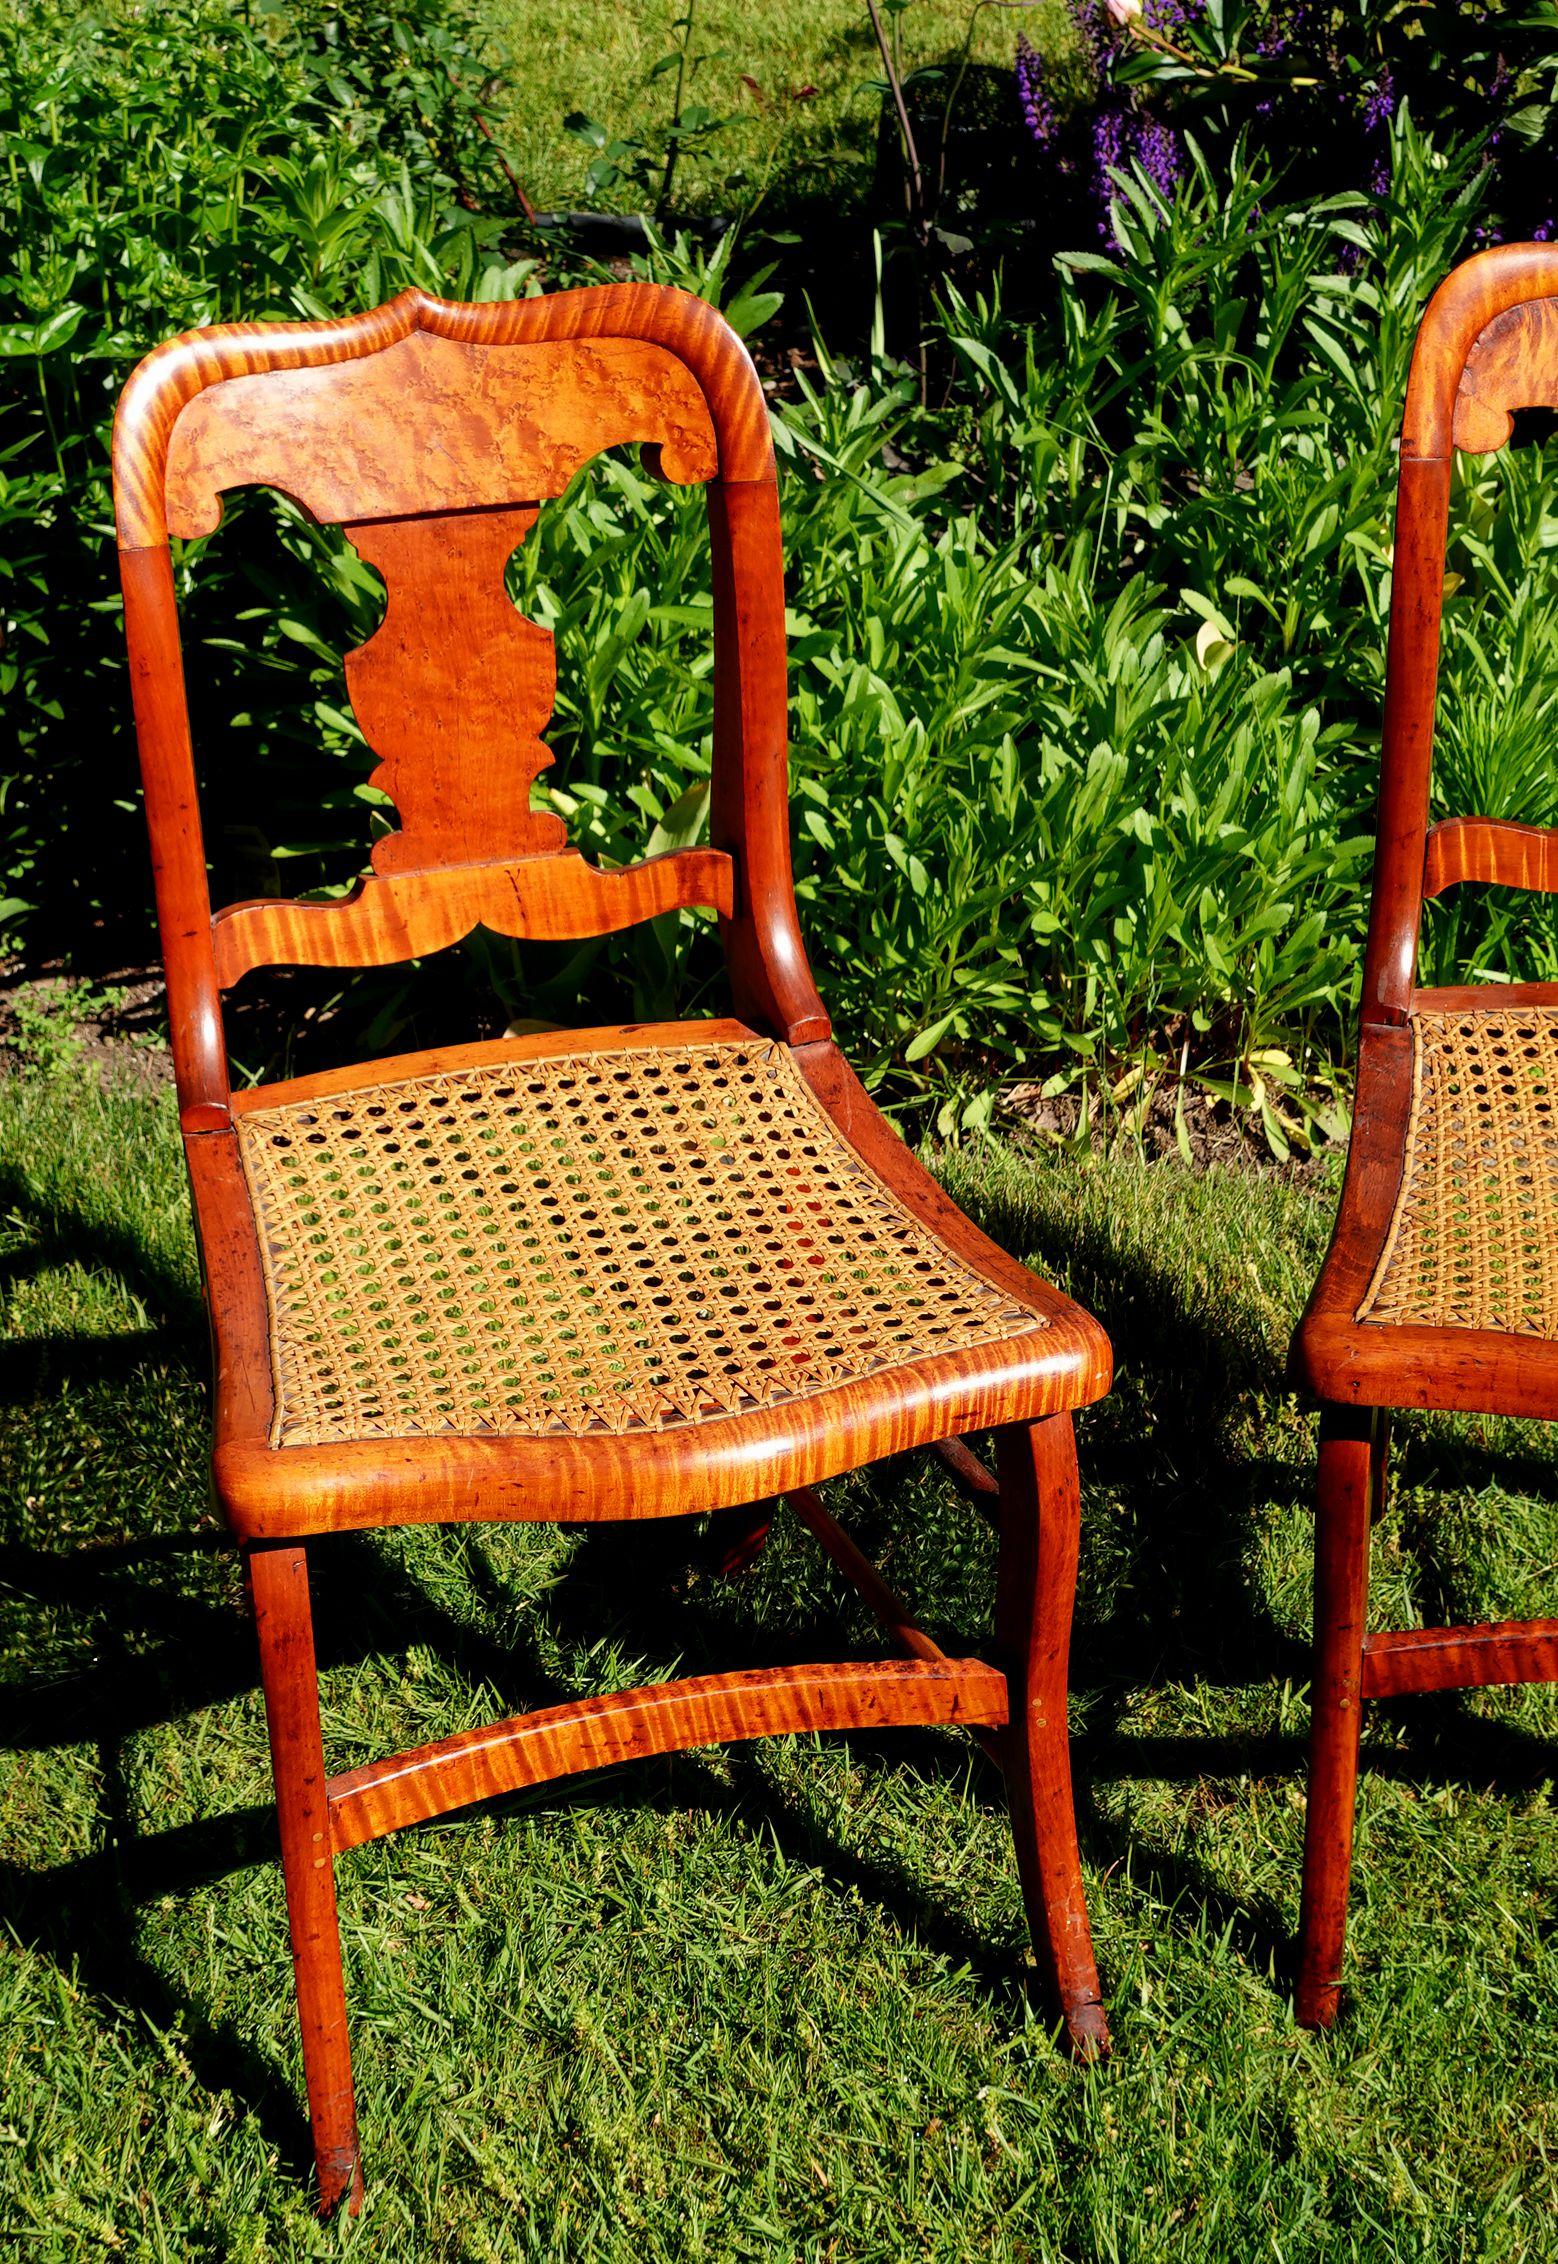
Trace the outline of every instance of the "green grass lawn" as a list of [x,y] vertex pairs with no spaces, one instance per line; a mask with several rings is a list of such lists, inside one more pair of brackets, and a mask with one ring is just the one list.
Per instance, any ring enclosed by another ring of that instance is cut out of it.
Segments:
[[[942,1166],[948,1185],[1003,1242],[1051,1271],[1101,1313],[1119,1347],[1119,1388],[1082,1426],[1086,1539],[1075,1675],[1080,1827],[1117,2056],[1098,2072],[1073,2071],[1023,2006],[1023,1924],[997,1780],[953,1734],[788,1741],[674,1758],[468,1813],[346,1857],[339,1880],[370,2191],[361,2220],[321,2229],[310,2216],[298,2053],[256,1668],[233,1563],[205,1507],[202,1325],[170,1104],[69,1071],[0,1080],[0,1458],[6,1738],[0,1770],[0,2249],[19,2257],[736,2259],[1542,2257],[1558,2251],[1558,1965],[1551,1693],[1487,1694],[1374,1710],[1366,1739],[1350,2010],[1328,2041],[1294,2030],[1287,1987],[1300,1851],[1312,1421],[1280,1388],[1280,1352],[1324,1243],[1333,1190],[1264,1178],[973,1151]],[[317,1552],[327,1745],[335,1766],[565,1694],[724,1663],[873,1649],[827,1566],[787,1530],[739,1583],[700,1575],[688,1526],[576,1536],[506,1527],[341,1539]],[[1402,1481],[1376,1544],[1380,1619],[1553,1609],[1555,1462],[1545,1435],[1509,1424],[1407,1421]],[[976,1640],[991,1608],[992,1537],[937,1481],[908,1470],[827,1490],[935,1629]]]
[[[865,0],[644,0],[630,7],[609,0],[477,0],[501,79],[493,98],[520,180],[539,209],[573,209],[583,202],[591,150],[562,129],[567,114],[582,110],[619,138],[640,138],[660,148],[672,107],[673,76],[648,77],[656,64],[682,43],[675,24],[693,7],[689,56],[704,58],[689,80],[686,98],[730,123],[683,169],[677,203],[686,209],[741,210],[759,189],[780,206],[798,185],[819,201],[835,194],[858,203],[868,184],[880,110],[882,67]],[[1019,30],[1045,52],[1058,52],[1072,41],[1063,0],[1037,0],[1020,7],[961,0],[909,0],[897,27],[902,71],[956,63],[966,47],[970,61],[1010,70]]]

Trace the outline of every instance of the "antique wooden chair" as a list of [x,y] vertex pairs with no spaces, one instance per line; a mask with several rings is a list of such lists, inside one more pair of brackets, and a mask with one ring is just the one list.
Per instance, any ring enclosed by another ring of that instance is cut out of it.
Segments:
[[1558,405],[1558,246],[1512,245],[1481,253],[1450,273],[1428,306],[1414,350],[1402,429],[1376,862],[1363,991],[1354,1128],[1335,1237],[1294,1343],[1294,1377],[1321,1398],[1312,1731],[1296,2010],[1305,2025],[1328,2026],[1336,2015],[1342,1970],[1362,1700],[1421,1692],[1558,1679],[1558,1620],[1365,1633],[1370,1525],[1385,1499],[1389,1409],[1411,1407],[1558,1417],[1558,986],[1499,983],[1432,989],[1415,986],[1417,943],[1424,901],[1469,880],[1546,891],[1558,890],[1558,833],[1476,816],[1427,823],[1452,451],[1492,452],[1508,441],[1514,409]]
[[[174,340],[144,361],[123,394],[113,451],[126,618],[180,1105],[215,1347],[214,1491],[242,1549],[258,1630],[312,2126],[324,2206],[361,2193],[332,1865],[350,1847],[481,1798],[649,1753],[806,1729],[958,1722],[983,1735],[1005,1772],[1021,1881],[1040,1968],[1078,2053],[1107,2048],[1074,1835],[1065,1702],[1079,1513],[1071,1412],[1108,1390],[1111,1351],[1097,1323],[974,1230],[902,1145],[835,1050],[798,931],[788,840],[784,603],[775,471],[763,392],[739,339],[709,306],[672,289],[630,283],[500,306],[447,304],[416,292],[342,322],[215,329]],[[328,1777],[322,1750],[305,1544],[326,1532],[434,1519],[606,1520],[753,1508],[737,1541],[754,1546],[781,1495],[851,1579],[907,1658],[716,1674],[563,1705]],[[401,823],[373,845],[371,874],[339,902],[248,901],[211,913],[168,544],[216,528],[226,490],[269,485],[344,532],[388,588],[383,626],[345,662],[351,699]],[[561,821],[530,806],[555,684],[552,640],[505,596],[505,562],[587,458],[617,443],[646,444],[668,481],[706,484],[714,593],[713,843],[604,871],[567,848]],[[234,1093],[224,1047],[222,993],[262,965],[367,966],[429,955],[482,925],[511,938],[582,938],[697,905],[719,912],[735,1018],[528,1037],[397,1058]],[[1000,1532],[995,1664],[940,1652],[814,1496],[814,1481],[925,1445],[995,1506]],[[998,1482],[959,1440],[996,1430]]]

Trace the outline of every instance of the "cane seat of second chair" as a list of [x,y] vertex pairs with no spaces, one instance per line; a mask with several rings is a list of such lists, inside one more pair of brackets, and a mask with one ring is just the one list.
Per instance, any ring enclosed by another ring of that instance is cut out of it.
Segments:
[[917,1360],[1042,1332],[1047,1316],[978,1274],[914,1215],[841,1135],[780,1043],[726,1024],[683,1028],[655,1047],[569,1042],[519,1060],[501,1043],[448,1072],[395,1064],[388,1077],[301,1100],[273,1092],[235,1119],[263,1255],[275,1404],[269,1442],[277,1447],[462,1433],[530,1438],[640,1434],[777,1407],[826,1387],[852,1385]]
[[1338,1404],[1480,1410],[1539,1415],[1558,1410],[1558,992],[1545,986],[1491,986],[1481,990],[1417,991],[1399,1026],[1365,1028],[1361,1036],[1354,1131],[1336,1233],[1294,1344],[1294,1374],[1323,1400]]
[[1402,1177],[1380,1260],[1355,1317],[1361,1322],[1486,1330],[1550,1339],[1558,1338],[1558,1006],[1412,1013],[1412,1095],[1404,1142]]

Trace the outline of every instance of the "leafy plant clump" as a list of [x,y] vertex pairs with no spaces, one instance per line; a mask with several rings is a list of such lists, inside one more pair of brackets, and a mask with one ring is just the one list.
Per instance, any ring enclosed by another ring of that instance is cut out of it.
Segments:
[[[1388,123],[1386,186],[1294,201],[1242,142],[1215,168],[1192,140],[1172,186],[1139,164],[1116,169],[1109,246],[1063,257],[1055,313],[1034,328],[1009,318],[999,289],[942,293],[931,344],[936,385],[887,358],[879,308],[854,360],[824,342],[775,412],[788,544],[796,868],[810,944],[843,1037],[881,1094],[952,1132],[986,1123],[1006,1077],[1129,1114],[1192,1079],[1257,1114],[1276,1148],[1339,1122],[1328,1097],[1345,1056],[1362,927],[1389,579],[1394,435],[1412,335],[1427,294],[1481,225],[1487,173],[1477,149],[1437,147],[1399,106]],[[42,1],[0,19],[0,81],[16,174],[1,431],[11,745],[0,764],[14,922],[37,938],[127,912],[144,934],[143,860],[108,529],[105,432],[114,394],[138,351],[199,320],[351,310],[410,282],[478,298],[540,288],[501,164],[481,127],[482,63],[453,17],[295,9],[249,26],[209,0],[161,0],[88,19]],[[347,887],[388,812],[342,692],[340,655],[375,627],[383,593],[343,541],[275,497],[236,498],[218,535],[180,550],[187,648],[218,898]],[[511,569],[515,598],[558,637],[557,765],[541,784],[587,854],[612,862],[696,838],[708,820],[711,613],[702,502],[606,457],[549,510]],[[1541,573],[1554,539],[1538,447],[1462,465],[1445,645],[1441,787],[1449,806],[1542,817],[1553,792],[1544,758],[1558,683],[1558,615]],[[695,1011],[717,995],[718,957],[705,922],[691,915],[565,953],[478,940],[467,961],[505,1020]],[[1453,896],[1430,932],[1431,963],[1505,974],[1558,967],[1552,923]],[[778,302],[726,237],[712,255],[657,241],[643,270],[723,300],[739,330],[757,331]],[[380,999],[383,1044],[404,1021]]]
[[[932,1094],[943,1132],[988,1121],[998,1080],[1015,1073],[1129,1113],[1188,1076],[1257,1114],[1275,1148],[1338,1124],[1326,1089],[1346,1057],[1363,925],[1389,593],[1396,428],[1412,340],[1427,295],[1476,229],[1482,176],[1475,152],[1448,157],[1397,115],[1389,193],[1285,205],[1268,170],[1241,157],[1226,181],[1199,158],[1171,198],[1139,172],[1118,178],[1114,252],[1069,256],[1054,328],[1015,328],[995,295],[943,302],[941,346],[958,364],[946,407],[922,410],[916,376],[871,353],[853,367],[827,354],[775,423],[785,474],[797,874],[826,994],[876,1087],[901,1101]],[[702,552],[696,504],[605,466],[573,515],[527,559],[529,597],[564,628],[578,665],[609,655],[610,699],[563,696],[555,738],[565,781],[606,746],[656,781],[652,813],[684,809],[702,788],[707,749],[706,614],[687,604]],[[1554,536],[1540,446],[1462,462],[1455,498],[1438,788],[1447,809],[1544,810],[1546,725],[1558,687],[1558,613],[1543,570]],[[1428,965],[1503,976],[1558,965],[1547,913],[1460,896],[1429,927]],[[689,922],[664,990],[631,960],[638,1012],[692,993],[711,963]],[[517,953],[511,994],[565,1017],[578,963],[556,972]],[[620,831],[620,804],[591,784],[584,818],[602,855],[631,854],[643,820]]]
[[1438,142],[1474,145],[1486,178],[1481,233],[1546,240],[1555,228],[1552,170],[1558,115],[1558,10],[1549,4],[1529,9],[1469,0],[1064,0],[1071,37],[1044,54],[1020,31],[1015,66],[1017,102],[1046,178],[1060,191],[1047,205],[1052,225],[1108,235],[1116,170],[1132,162],[1165,194],[1189,169],[1186,134],[1221,168],[1239,135],[1249,134],[1279,171],[1289,196],[1311,198],[1353,188],[1382,196],[1390,187],[1390,124],[1403,103]]
[[[141,860],[111,532],[107,438],[118,390],[142,353],[179,329],[237,319],[295,319],[369,305],[410,283],[483,298],[523,289],[531,266],[506,254],[508,187],[481,122],[482,66],[459,10],[431,0],[304,0],[242,16],[217,0],[115,0],[86,9],[57,0],[0,0],[0,147],[8,173],[0,214],[0,687],[11,728],[0,750],[0,845],[6,858],[0,936],[33,913],[33,932],[72,938],[125,904],[126,859]],[[253,565],[235,558],[220,579],[228,641],[254,602]],[[248,696],[207,715],[213,730],[245,729]]]

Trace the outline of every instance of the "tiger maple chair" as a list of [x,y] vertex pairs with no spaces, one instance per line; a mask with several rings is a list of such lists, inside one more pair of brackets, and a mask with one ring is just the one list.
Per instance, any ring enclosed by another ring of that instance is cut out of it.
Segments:
[[[1074,1834],[1065,1697],[1080,1514],[1071,1412],[1108,1390],[1111,1351],[1098,1324],[969,1225],[891,1131],[835,1048],[799,934],[788,839],[784,608],[777,491],[765,398],[742,344],[712,309],[680,291],[633,283],[498,306],[447,304],[415,291],[346,321],[216,329],[173,340],[142,363],[121,400],[113,455],[127,627],[181,1115],[215,1348],[214,1491],[241,1548],[258,1632],[312,2129],[324,2207],[362,2193],[332,1866],[351,1847],[470,1802],[643,1754],[796,1731],[952,1722],[976,1729],[1004,1768],[1024,1899],[1042,1975],[1079,2054],[1107,2048]],[[466,1519],[602,1520],[741,1509],[734,1558],[755,1546],[781,1495],[856,1586],[907,1657],[710,1675],[563,1705],[327,1777],[310,1613],[307,1542],[337,1530]],[[168,539],[211,533],[232,488],[279,488],[376,566],[388,591],[383,626],[345,661],[350,698],[399,817],[345,901],[209,903]],[[530,806],[554,690],[553,640],[506,597],[505,562],[589,457],[622,442],[647,445],[667,481],[706,484],[714,593],[712,844],[604,871],[567,848],[560,819]],[[510,1039],[385,1060],[234,1093],[224,1047],[222,993],[265,964],[359,967],[422,957],[484,926],[510,938],[582,938],[700,905],[718,911],[735,1017]],[[968,1490],[999,1494],[996,1663],[939,1651],[809,1489],[878,1457],[936,1445]],[[998,1482],[958,1441],[995,1429]]]
[[1430,771],[1453,450],[1488,453],[1508,441],[1514,409],[1558,405],[1558,246],[1514,245],[1483,252],[1450,273],[1428,306],[1414,350],[1402,428],[1376,861],[1364,977],[1354,1126],[1335,1237],[1294,1343],[1294,1378],[1321,1398],[1312,1737],[1296,2009],[1303,2024],[1327,2027],[1337,2012],[1342,1972],[1362,1701],[1422,1692],[1558,1679],[1558,1620],[1366,1633],[1369,1527],[1385,1500],[1389,1410],[1407,1407],[1558,1417],[1558,986],[1498,983],[1430,989],[1415,984],[1423,903],[1464,882],[1558,890],[1558,832],[1470,815],[1428,825]]

